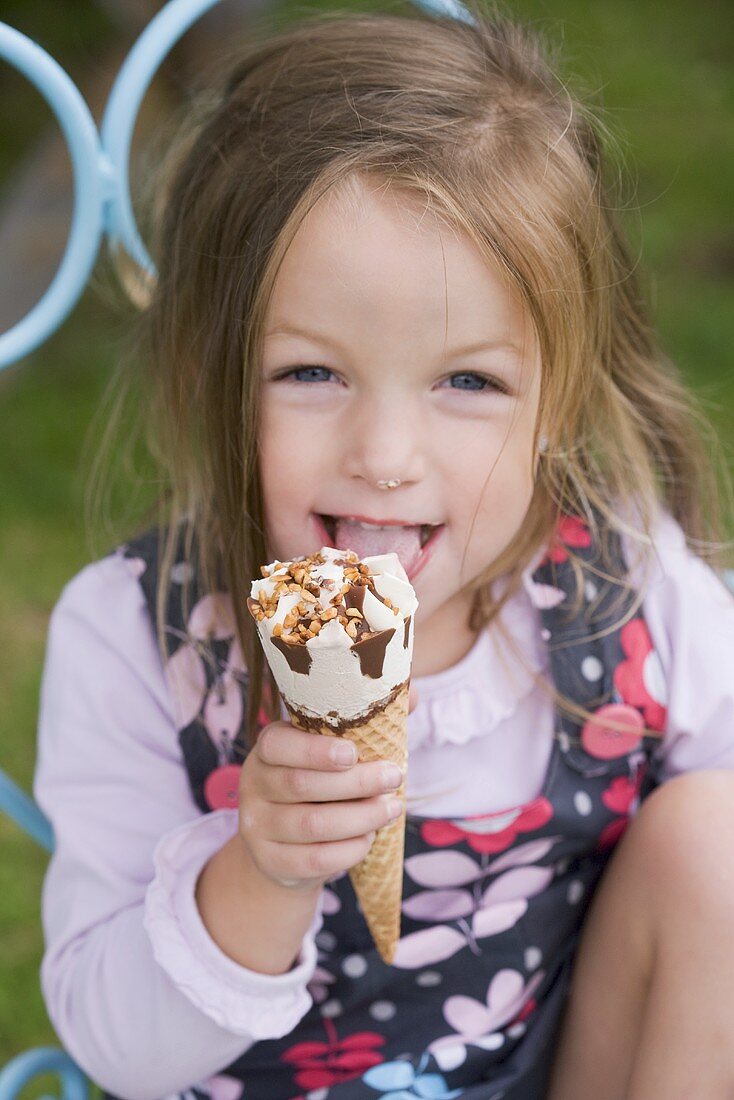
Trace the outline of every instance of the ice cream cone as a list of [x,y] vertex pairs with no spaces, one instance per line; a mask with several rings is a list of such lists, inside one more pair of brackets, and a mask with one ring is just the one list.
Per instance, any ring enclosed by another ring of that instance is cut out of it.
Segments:
[[[267,659],[293,724],[312,732],[345,738],[355,743],[360,761],[387,759],[407,769],[407,724],[409,685],[413,645],[413,617],[419,603],[396,554],[377,555],[360,561],[355,553],[324,547],[319,554],[295,562],[277,563],[262,568],[263,580],[253,581],[248,607],[255,621]],[[349,872],[364,916],[382,959],[392,962],[400,933],[405,821],[405,811],[393,822],[378,830],[369,854]],[[395,794],[405,802],[404,783]]]
[[[392,963],[400,934],[405,828],[405,809],[399,818],[378,830],[367,856],[350,870],[349,875],[367,924],[382,959],[387,963]],[[372,718],[338,731],[327,725],[318,726],[318,732],[330,736],[339,736],[355,744],[360,762],[384,759],[397,763],[405,772],[407,764],[407,725],[409,685],[404,683],[383,709],[377,710]],[[293,708],[287,707],[294,724],[314,732],[313,720],[305,721]],[[404,782],[394,794],[405,803],[405,787]]]

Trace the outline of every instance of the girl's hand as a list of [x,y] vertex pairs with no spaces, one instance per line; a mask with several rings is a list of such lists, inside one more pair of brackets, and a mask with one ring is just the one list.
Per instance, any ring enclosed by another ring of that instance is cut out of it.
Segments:
[[[356,751],[349,741],[300,730],[284,722],[274,722],[261,731],[256,744],[243,763],[239,788],[240,832],[251,859],[261,873],[284,887],[320,887],[326,880],[351,868],[365,857],[377,831],[402,813],[403,802],[391,795],[405,779],[399,767],[387,761],[356,762]],[[338,755],[352,750],[351,760],[341,760]],[[410,710],[415,706],[416,694],[412,688]]]

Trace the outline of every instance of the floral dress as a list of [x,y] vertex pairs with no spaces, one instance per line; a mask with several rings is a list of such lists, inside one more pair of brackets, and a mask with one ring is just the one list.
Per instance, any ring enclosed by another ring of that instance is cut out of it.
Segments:
[[[320,958],[309,989],[314,1004],[291,1033],[279,1039],[258,1041],[219,1074],[220,1094],[235,1100],[449,1100],[542,1100],[567,993],[572,964],[585,912],[611,853],[642,798],[656,785],[658,733],[665,728],[666,712],[649,689],[661,672],[640,608],[625,621],[636,594],[614,578],[625,575],[618,536],[607,532],[604,565],[584,522],[566,516],[533,576],[553,682],[561,694],[592,713],[591,720],[576,720],[557,704],[554,745],[540,794],[530,802],[501,812],[449,819],[407,814],[400,942],[392,966],[380,960],[346,874],[330,881],[323,889],[323,925],[317,937]],[[248,685],[225,596],[200,591],[194,563],[178,560],[168,598],[165,624],[171,652],[166,669],[192,794],[202,813],[237,805],[238,773],[247,748],[243,725]],[[121,549],[134,563],[154,622],[158,538],[151,532]],[[567,547],[583,562],[583,602],[574,610],[575,579]],[[189,583],[191,612],[185,620],[180,592]],[[207,1100],[205,1091],[194,1087],[186,1096]]]

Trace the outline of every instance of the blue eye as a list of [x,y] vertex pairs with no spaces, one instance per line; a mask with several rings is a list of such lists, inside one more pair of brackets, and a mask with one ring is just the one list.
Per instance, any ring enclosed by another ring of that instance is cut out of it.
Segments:
[[328,380],[323,375],[331,375],[333,372],[329,369],[320,365],[301,365],[280,376],[283,379],[293,378],[297,382],[320,382]]
[[493,378],[484,375],[471,372],[457,373],[450,377],[451,388],[467,392],[486,392],[490,390],[506,394],[508,392],[504,384]]
[[[464,372],[451,375],[448,380],[452,389],[464,392],[479,393],[494,392],[505,394],[509,392],[505,384],[492,377],[472,372]],[[334,377],[334,372],[322,365],[314,364],[294,367],[276,377],[276,381],[292,380],[297,383],[318,383],[327,382]]]

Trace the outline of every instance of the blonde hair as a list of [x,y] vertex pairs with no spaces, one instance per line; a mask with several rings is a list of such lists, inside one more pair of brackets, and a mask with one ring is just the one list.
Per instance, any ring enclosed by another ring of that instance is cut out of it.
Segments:
[[[633,534],[648,547],[655,514],[662,504],[680,523],[692,548],[715,564],[720,550],[719,495],[702,416],[656,342],[644,309],[634,262],[617,223],[615,185],[606,178],[607,129],[561,80],[557,55],[537,34],[480,0],[469,0],[476,25],[411,10],[404,14],[321,13],[242,47],[237,64],[220,86],[195,103],[161,171],[155,198],[159,215],[151,248],[159,275],[150,288],[135,287],[142,307],[132,327],[129,350],[112,385],[135,394],[151,453],[163,479],[157,515],[163,532],[158,614],[162,617],[177,538],[182,528],[196,545],[205,585],[230,592],[250,683],[248,731],[252,738],[261,701],[263,658],[246,606],[249,584],[268,557],[257,456],[259,369],[263,321],[282,258],[307,212],[334,188],[363,177],[388,182],[393,191],[417,198],[470,238],[516,288],[534,324],[542,358],[542,428],[548,439],[527,519],[511,544],[474,582],[474,628],[497,616],[493,580],[507,575],[506,598],[562,513],[580,513],[603,541],[603,527]],[[279,696],[271,677],[272,717],[279,717]],[[629,526],[629,507],[640,518],[635,533]]]

